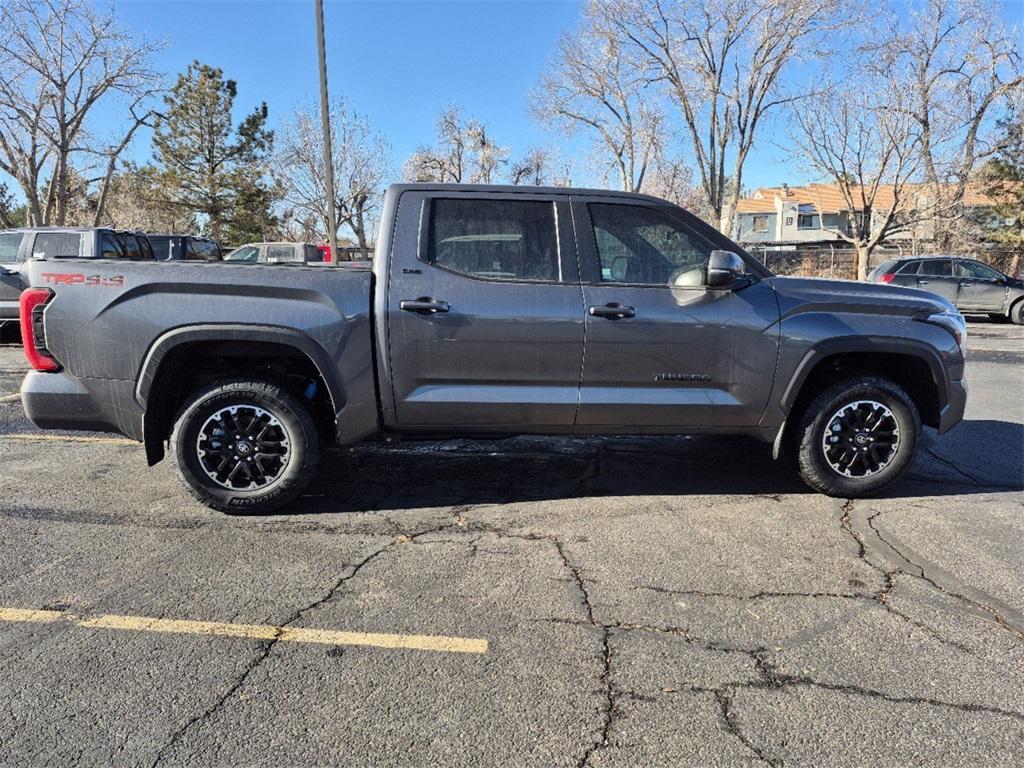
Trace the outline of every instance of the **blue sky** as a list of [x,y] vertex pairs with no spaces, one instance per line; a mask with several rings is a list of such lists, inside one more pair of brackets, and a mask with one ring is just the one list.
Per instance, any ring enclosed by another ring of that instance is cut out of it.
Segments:
[[[396,176],[405,158],[420,144],[433,141],[436,114],[452,101],[486,123],[495,139],[511,148],[514,158],[536,143],[565,144],[565,139],[538,126],[529,113],[529,95],[544,71],[561,33],[577,24],[582,4],[576,0],[395,0],[328,0],[325,9],[331,94],[344,94],[355,109],[366,114],[390,140]],[[114,11],[121,25],[167,44],[154,63],[171,80],[195,58],[218,67],[238,82],[237,119],[265,99],[269,105],[272,125],[299,105],[317,105],[318,93],[314,11],[312,0],[213,1],[118,0]],[[766,131],[745,168],[744,187],[804,182],[798,167],[775,146],[771,133]],[[120,118],[114,104],[106,105],[95,126],[102,133],[114,133]],[[1007,0],[1006,10],[1009,23],[1024,22],[1024,0]],[[148,135],[140,135],[131,151],[134,159],[145,160],[150,152]]]

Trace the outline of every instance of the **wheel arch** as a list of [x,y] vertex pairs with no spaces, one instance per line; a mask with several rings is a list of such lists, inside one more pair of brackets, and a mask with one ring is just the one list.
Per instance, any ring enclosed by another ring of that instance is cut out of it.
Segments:
[[829,340],[808,351],[797,367],[784,392],[780,404],[788,420],[790,415],[797,414],[824,388],[841,377],[859,373],[886,376],[904,388],[913,400],[925,424],[937,428],[943,410],[948,403],[949,379],[946,369],[937,351],[929,345],[912,339],[852,338]]
[[[204,376],[260,374],[253,370],[262,366],[272,379],[286,378],[290,375],[317,382],[317,386],[311,399],[318,427],[336,437],[337,416],[347,399],[324,349],[307,335],[295,330],[276,326],[215,324],[181,327],[165,333],[154,342],[143,359],[137,379],[135,398],[143,410],[143,438],[148,464],[155,464],[164,457],[164,444],[170,434],[174,414],[184,398]],[[224,368],[224,360],[232,361],[232,367]]]

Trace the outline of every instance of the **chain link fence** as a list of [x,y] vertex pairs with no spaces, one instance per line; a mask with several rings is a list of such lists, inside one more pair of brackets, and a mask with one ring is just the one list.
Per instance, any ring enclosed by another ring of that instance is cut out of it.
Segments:
[[[746,244],[746,250],[776,274],[782,275],[855,280],[856,276],[856,255],[854,249],[837,247],[827,244],[808,244],[794,245],[774,243]],[[959,252],[955,255],[972,257],[990,265],[1011,276],[1016,276],[1024,267],[1024,253],[1019,250],[981,249],[974,252]],[[887,259],[929,254],[914,254],[907,249],[877,248],[872,252],[867,268],[868,272]]]

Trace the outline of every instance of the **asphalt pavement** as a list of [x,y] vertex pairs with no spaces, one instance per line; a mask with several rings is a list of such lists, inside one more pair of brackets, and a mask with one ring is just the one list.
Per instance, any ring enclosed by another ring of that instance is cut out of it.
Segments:
[[904,483],[883,498],[851,502],[810,493],[763,445],[745,440],[698,438],[470,441],[373,443],[328,457],[320,479],[290,515],[227,517],[195,504],[177,483],[168,464],[147,468],[141,447],[112,436],[43,434],[26,421],[16,394],[25,367],[18,347],[0,349],[0,765],[460,766],[792,766],[1021,765],[1024,743],[1024,327],[972,322],[969,337],[967,420],[945,436],[927,433],[921,457]]

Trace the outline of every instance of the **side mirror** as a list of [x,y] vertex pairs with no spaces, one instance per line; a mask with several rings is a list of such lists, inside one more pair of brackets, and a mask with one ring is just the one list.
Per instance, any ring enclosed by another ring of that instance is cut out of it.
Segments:
[[720,250],[713,250],[710,255],[708,266],[706,283],[709,288],[724,288],[731,287],[745,275],[747,269],[744,262],[735,252]]

